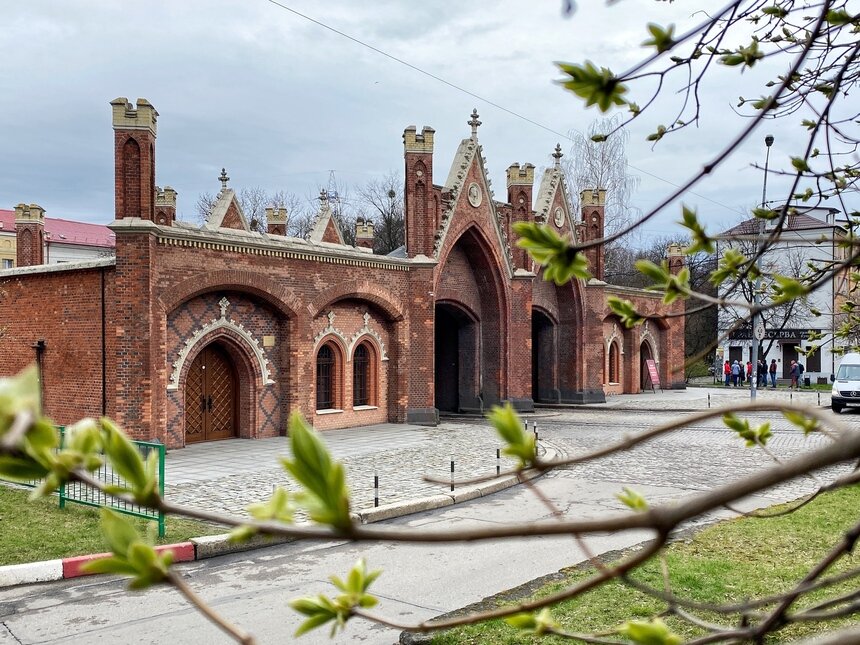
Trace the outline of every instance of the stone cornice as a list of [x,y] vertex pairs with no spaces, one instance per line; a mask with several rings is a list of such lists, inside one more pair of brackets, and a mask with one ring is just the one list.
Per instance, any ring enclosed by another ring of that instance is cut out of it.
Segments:
[[86,270],[115,266],[116,262],[116,258],[112,256],[111,257],[101,258],[93,260],[86,260],[60,263],[58,264],[38,265],[0,270],[0,278],[14,277],[24,275],[51,273],[67,271]]
[[604,283],[604,288],[607,293],[617,293],[640,297],[646,297],[654,299],[662,299],[663,295],[660,292],[631,287],[615,285]]
[[409,271],[413,262],[408,259],[392,258],[388,256],[374,255],[335,244],[314,243],[299,239],[278,236],[277,240],[263,234],[230,229],[222,229],[218,231],[208,231],[182,226],[159,226],[147,220],[131,218],[113,222],[109,227],[120,236],[126,233],[148,233],[156,236],[158,245],[208,249],[232,253],[301,260],[397,271]]

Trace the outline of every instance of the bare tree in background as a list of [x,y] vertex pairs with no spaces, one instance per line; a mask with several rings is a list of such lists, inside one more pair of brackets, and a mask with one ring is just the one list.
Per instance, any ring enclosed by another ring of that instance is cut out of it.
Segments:
[[371,180],[366,186],[358,191],[367,211],[374,222],[374,253],[381,254],[387,254],[403,245],[405,228],[403,205],[403,180],[398,174],[392,172],[383,178]]
[[[594,142],[593,137],[615,131],[622,122],[622,116],[618,114],[610,118],[599,119],[592,122],[587,133],[571,131],[569,135],[573,142],[568,155],[562,162],[565,178],[571,190],[574,203],[574,212],[580,212],[579,197],[583,190],[599,187],[606,189],[605,222],[605,233],[608,237],[627,226],[638,217],[639,211],[631,204],[632,196],[639,184],[639,177],[628,174],[626,147],[629,139],[628,131],[618,131],[603,142]],[[629,236],[624,245],[610,243],[605,246],[605,272],[609,273],[625,270],[625,247],[631,243]]]
[[[288,216],[287,225],[287,235],[304,238],[312,228],[313,219],[319,207],[319,201],[300,197],[293,193],[281,190],[271,194],[261,187],[241,188],[236,195],[239,204],[249,223],[251,230],[263,233],[267,231],[267,220],[265,211],[266,207],[286,208]],[[202,224],[207,220],[219,197],[215,194],[207,192],[200,194],[195,205],[198,223]]]

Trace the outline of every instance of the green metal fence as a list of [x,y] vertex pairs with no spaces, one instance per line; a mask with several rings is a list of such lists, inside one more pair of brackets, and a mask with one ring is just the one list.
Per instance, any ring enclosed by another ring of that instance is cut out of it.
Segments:
[[[62,485],[58,493],[60,509],[68,502],[97,507],[107,507],[122,513],[155,521],[158,523],[158,535],[162,538],[165,534],[165,517],[163,513],[115,498],[97,489],[78,481],[72,481]],[[165,445],[160,443],[132,441],[145,461],[154,450],[158,455],[158,485],[159,493],[163,498],[164,492],[165,460]],[[110,463],[105,463],[97,470],[93,472],[92,476],[107,485],[126,486],[125,480],[114,471]],[[59,425],[60,445],[63,445],[65,427]],[[23,485],[34,487],[40,485],[40,480]]]

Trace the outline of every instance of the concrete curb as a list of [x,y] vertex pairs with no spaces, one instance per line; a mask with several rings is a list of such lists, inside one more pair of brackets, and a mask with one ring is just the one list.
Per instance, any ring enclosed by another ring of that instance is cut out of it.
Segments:
[[[516,475],[507,475],[502,477],[458,488],[451,492],[360,510],[352,514],[355,521],[366,524],[445,507],[482,497],[504,490],[521,482]],[[59,580],[91,575],[81,569],[85,563],[109,557],[108,552],[39,562],[0,566],[0,588]],[[242,552],[295,541],[295,538],[256,536],[242,543],[230,542],[228,533],[191,539],[187,542],[154,547],[157,552],[174,551],[174,562],[195,561],[233,553]],[[551,461],[561,457],[561,452],[554,446],[543,441],[539,448],[542,460]],[[523,473],[524,479],[530,480],[540,476],[542,471],[531,470]]]

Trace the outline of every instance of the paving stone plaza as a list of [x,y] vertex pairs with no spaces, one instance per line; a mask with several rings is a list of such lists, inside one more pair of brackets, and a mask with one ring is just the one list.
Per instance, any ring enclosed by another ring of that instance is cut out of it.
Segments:
[[[496,472],[496,450],[502,446],[493,429],[481,418],[451,418],[434,428],[399,425],[385,425],[324,432],[323,437],[335,458],[344,461],[355,511],[373,507],[375,475],[379,479],[379,504],[407,501],[447,492],[450,486],[424,481],[424,475],[448,480],[452,458],[457,480]],[[546,475],[614,485],[633,485],[649,490],[649,498],[657,502],[663,493],[676,497],[678,489],[691,492],[709,489],[773,463],[773,458],[758,449],[748,449],[718,418],[699,423],[625,452],[594,462],[564,468]],[[166,495],[170,501],[224,513],[243,515],[248,504],[267,499],[276,485],[294,489],[276,458],[290,454],[286,437],[260,440],[230,440],[197,445],[168,452],[166,464]],[[576,455],[695,411],[724,406],[749,400],[748,391],[716,388],[691,388],[685,391],[612,396],[606,404],[573,408],[545,408],[525,417],[530,429],[537,424],[540,441],[562,455]],[[806,437],[779,415],[765,413],[752,416],[758,424],[771,418],[774,436],[768,445],[775,458],[789,459],[826,441],[820,434]],[[758,401],[790,401],[816,406],[829,404],[829,397],[812,392],[765,391],[758,394]],[[767,493],[775,502],[795,498],[817,487],[814,478],[794,481]],[[860,414],[848,411],[837,418],[846,427],[860,429]],[[513,463],[502,457],[500,466],[503,471]]]

